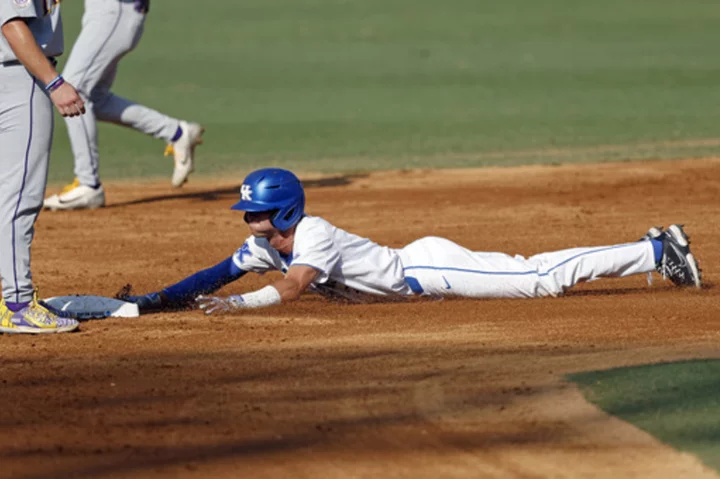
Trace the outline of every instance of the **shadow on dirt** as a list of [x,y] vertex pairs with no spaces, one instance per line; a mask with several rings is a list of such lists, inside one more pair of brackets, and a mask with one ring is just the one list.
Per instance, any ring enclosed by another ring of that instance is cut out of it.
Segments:
[[[535,386],[514,380],[505,387],[491,387],[478,380],[483,366],[474,359],[499,352],[492,348],[464,346],[450,350],[428,346],[412,346],[402,349],[372,348],[337,350],[267,347],[260,350],[142,356],[107,356],[97,361],[63,360],[64,368],[49,376],[36,359],[29,359],[13,378],[5,375],[0,400],[39,405],[54,396],[52,410],[37,408],[9,409],[0,419],[4,438],[13,446],[0,450],[0,461],[11,476],[29,479],[52,477],[92,478],[167,473],[168,477],[179,469],[202,472],[204,465],[265,463],[278,454],[332,450],[348,459],[417,451],[435,454],[456,450],[470,451],[514,444],[543,444],[563,440],[563,429],[550,433],[542,427],[525,428],[517,417],[518,427],[492,423],[479,426],[478,417],[502,414],[507,405],[528,396],[554,394],[562,387]],[[501,354],[526,354],[516,348]]]
[[[570,297],[574,296],[578,297],[593,296],[611,296],[634,295],[657,294],[661,291],[670,291],[679,289],[668,281],[667,284],[663,284],[652,288],[648,287],[643,287],[604,289],[582,290],[569,291],[565,293],[564,297]],[[712,282],[703,282],[701,288],[689,287],[683,287],[685,293],[696,294],[712,290],[716,285]]]
[[[173,200],[186,199],[192,199],[202,201],[214,201],[229,198],[239,197],[239,193],[241,184],[234,186],[205,191],[169,194],[165,195],[160,195],[123,202],[109,204],[105,208],[113,208],[134,205],[153,203]],[[359,179],[366,178],[367,174],[345,174],[314,180],[302,181],[304,188],[308,189],[349,185],[354,181]]]

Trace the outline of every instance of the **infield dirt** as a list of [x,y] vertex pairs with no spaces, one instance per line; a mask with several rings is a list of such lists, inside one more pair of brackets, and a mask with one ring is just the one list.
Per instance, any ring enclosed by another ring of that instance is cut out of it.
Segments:
[[[196,310],[82,323],[80,333],[52,337],[0,336],[1,477],[32,478],[308,477],[519,478],[563,477],[662,478],[706,478],[718,476],[693,456],[669,448],[633,426],[609,416],[588,403],[562,375],[573,372],[681,359],[720,357],[720,249],[720,159],[461,170],[413,170],[326,177],[305,174],[309,212],[382,244],[398,248],[421,236],[444,236],[473,249],[527,255],[564,248],[636,241],[650,226],[684,222],[708,286],[701,290],[676,288],[656,275],[652,286],[641,276],[582,284],[565,297],[535,300],[414,300],[403,304],[332,305],[313,295],[280,307],[209,319]],[[112,296],[127,282],[139,293],[154,291],[229,256],[248,235],[240,214],[230,210],[245,172],[233,179],[193,180],[183,190],[171,190],[168,183],[105,183],[109,207],[94,211],[42,213],[34,246],[33,271],[44,296],[76,293]],[[246,277],[224,289],[222,295],[252,290],[275,280],[276,275]]]

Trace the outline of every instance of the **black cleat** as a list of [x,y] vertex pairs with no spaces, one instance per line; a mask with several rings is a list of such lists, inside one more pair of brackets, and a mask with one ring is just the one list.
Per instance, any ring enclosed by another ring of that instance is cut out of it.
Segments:
[[665,278],[669,278],[676,286],[690,286],[701,287],[701,272],[693,255],[690,251],[688,237],[681,225],[672,225],[664,232],[657,228],[651,228],[647,235],[642,239],[655,239],[663,242],[662,260],[656,266],[657,271]]

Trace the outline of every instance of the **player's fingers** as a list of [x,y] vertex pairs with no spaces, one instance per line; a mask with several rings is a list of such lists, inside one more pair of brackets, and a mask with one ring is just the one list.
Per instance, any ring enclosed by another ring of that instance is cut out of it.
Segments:
[[74,104],[80,112],[82,114],[86,113],[85,112],[85,103],[83,99],[78,95],[74,102]]
[[195,301],[199,308],[205,312],[205,314],[211,314],[214,309],[214,302],[212,298],[204,297],[198,297]]
[[78,115],[79,111],[76,107],[74,102],[73,102],[66,104],[64,108],[66,113],[66,116],[73,117]]
[[226,312],[228,310],[226,302],[224,300],[217,298],[213,298],[212,305],[211,304],[212,307],[208,310],[208,314],[213,314]]

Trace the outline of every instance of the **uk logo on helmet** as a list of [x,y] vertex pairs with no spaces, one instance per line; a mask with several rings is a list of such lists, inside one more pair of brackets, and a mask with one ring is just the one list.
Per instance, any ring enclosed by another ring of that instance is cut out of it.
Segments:
[[252,189],[250,185],[244,184],[241,187],[241,200],[250,201],[252,201]]

